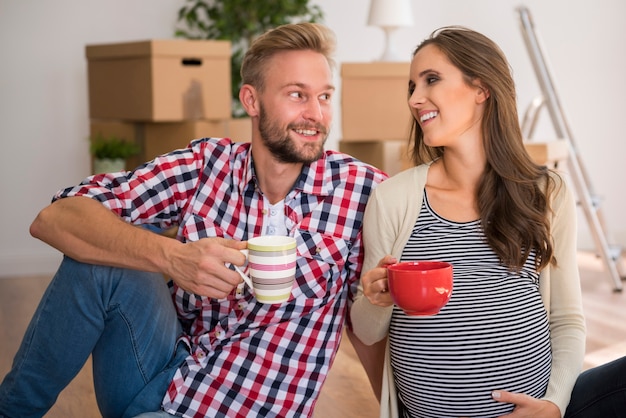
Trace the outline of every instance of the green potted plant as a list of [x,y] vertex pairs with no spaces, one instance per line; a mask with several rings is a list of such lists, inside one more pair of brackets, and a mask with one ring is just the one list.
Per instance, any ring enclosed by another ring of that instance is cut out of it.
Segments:
[[246,116],[245,112],[241,106],[238,97],[241,84],[241,79],[239,71],[243,57],[252,40],[269,29],[286,23],[303,22],[320,22],[323,18],[323,13],[319,5],[310,5],[308,0],[186,0],[186,4],[178,10],[178,20],[180,27],[175,31],[175,36],[190,39],[230,40],[232,45],[231,69],[232,77],[232,116],[236,118]]
[[124,170],[128,158],[139,155],[141,149],[138,144],[113,135],[106,137],[100,134],[91,138],[90,149],[93,160],[93,168],[95,173],[106,173]]

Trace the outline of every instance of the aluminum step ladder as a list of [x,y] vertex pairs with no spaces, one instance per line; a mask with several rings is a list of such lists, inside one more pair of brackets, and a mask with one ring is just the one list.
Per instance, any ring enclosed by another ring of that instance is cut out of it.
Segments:
[[626,276],[620,261],[622,250],[620,246],[609,244],[608,233],[600,205],[601,199],[594,193],[592,185],[576,147],[573,136],[562,109],[551,74],[549,69],[529,10],[525,6],[521,6],[516,9],[519,15],[523,37],[542,92],[542,94],[531,102],[522,121],[522,133],[527,140],[531,139],[536,123],[539,112],[543,107],[547,108],[551,120],[558,140],[568,141],[569,154],[566,160],[568,172],[571,177],[578,200],[578,204],[582,207],[586,219],[594,240],[598,254],[602,259],[612,281],[614,292],[622,292],[622,281]]

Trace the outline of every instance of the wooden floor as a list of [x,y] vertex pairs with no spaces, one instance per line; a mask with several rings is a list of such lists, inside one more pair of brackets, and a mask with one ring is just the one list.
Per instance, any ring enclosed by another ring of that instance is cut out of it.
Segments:
[[[588,329],[585,367],[590,367],[626,355],[626,292],[615,293],[600,260],[592,254],[582,252],[579,257],[583,291],[583,299]],[[374,418],[378,416],[378,406],[362,368],[347,338],[344,338],[336,359],[316,407],[315,418]],[[6,374],[33,312],[51,277],[24,277],[20,278],[0,278],[0,379]],[[99,418],[93,391],[91,370],[89,362],[74,380],[61,394],[57,402],[45,418]]]

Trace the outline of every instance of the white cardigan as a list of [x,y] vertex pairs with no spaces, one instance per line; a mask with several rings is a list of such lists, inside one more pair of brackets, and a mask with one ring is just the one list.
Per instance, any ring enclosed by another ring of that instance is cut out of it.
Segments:
[[[570,399],[572,389],[581,370],[585,351],[585,323],[583,314],[577,258],[576,204],[573,196],[560,176],[554,175],[557,187],[552,203],[551,234],[554,245],[554,253],[558,264],[556,268],[549,266],[541,271],[539,288],[549,321],[552,353],[552,366],[547,391],[543,399],[555,403],[563,415]],[[378,185],[370,197],[365,213],[363,231],[363,242],[365,253],[363,273],[375,267],[380,259],[389,253],[399,260],[417,219],[421,208],[429,164],[425,164],[404,171]],[[371,345],[384,339],[387,335],[393,306],[383,308],[371,304],[364,294],[361,284],[350,311],[354,334],[366,345]],[[380,409],[380,418],[398,418],[397,395],[390,363],[388,342],[385,352]],[[364,364],[366,370],[372,365]]]

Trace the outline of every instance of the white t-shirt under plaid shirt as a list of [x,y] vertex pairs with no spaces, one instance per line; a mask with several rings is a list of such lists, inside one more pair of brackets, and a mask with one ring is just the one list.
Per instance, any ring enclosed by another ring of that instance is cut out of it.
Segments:
[[[246,286],[240,286],[225,299],[217,300],[190,294],[172,285],[173,298],[186,334],[183,338],[192,353],[178,370],[164,398],[163,407],[169,413],[186,417],[282,417],[311,416],[314,405],[338,347],[348,303],[356,289],[356,280],[361,269],[363,256],[361,237],[362,215],[371,190],[386,177],[382,172],[341,153],[326,151],[321,159],[305,167],[284,201],[284,213],[288,235],[296,237],[298,258],[295,284],[289,302],[277,305],[259,304]],[[261,234],[267,203],[257,186],[249,144],[232,143],[227,139],[205,139],[192,142],[188,149],[172,152],[130,172],[91,176],[79,185],[60,192],[56,197],[83,195],[94,197],[126,220],[135,224],[152,224],[163,228],[179,224],[179,240],[192,241],[207,237],[221,237],[242,240]]]

